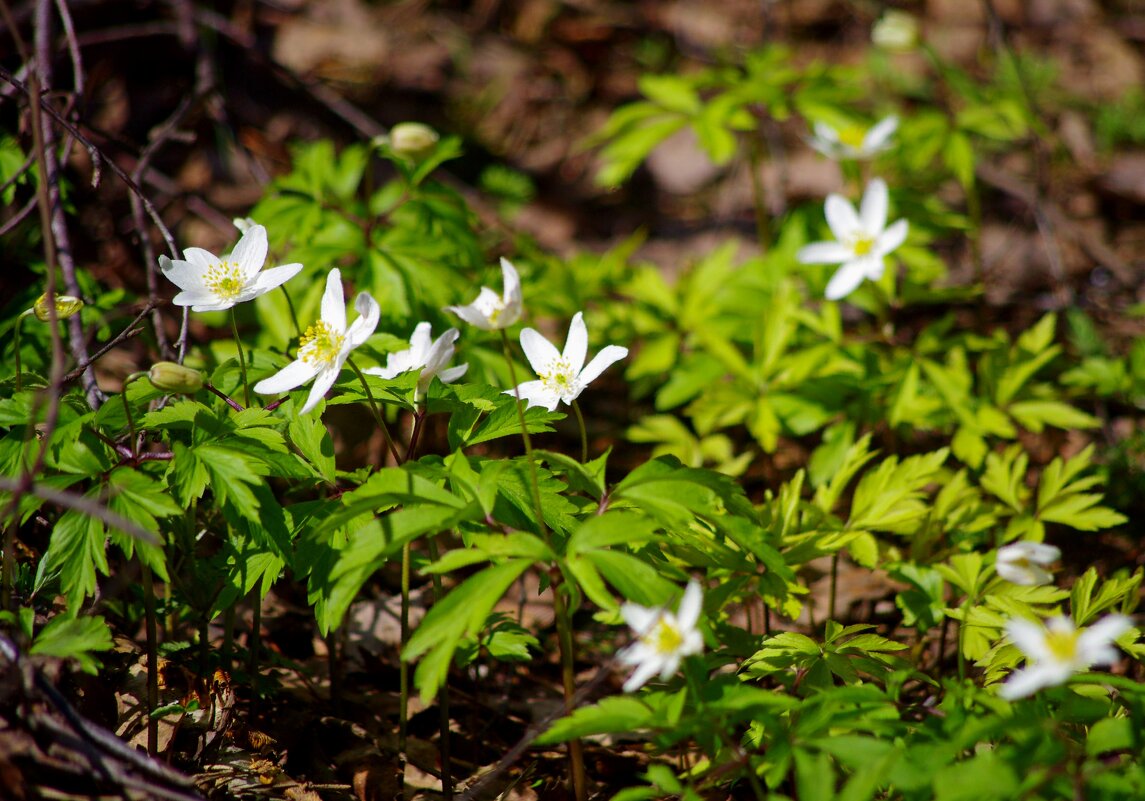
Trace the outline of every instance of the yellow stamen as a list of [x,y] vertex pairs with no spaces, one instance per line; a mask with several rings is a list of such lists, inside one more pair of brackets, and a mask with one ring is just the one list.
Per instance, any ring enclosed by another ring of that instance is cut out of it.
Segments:
[[212,265],[207,270],[204,279],[205,284],[220,300],[232,300],[240,294],[245,285],[238,263],[231,261],[221,261]]
[[299,358],[312,364],[325,365],[333,364],[341,351],[345,336],[333,330],[325,321],[319,320],[309,326],[299,341]]
[[874,239],[867,237],[859,237],[852,243],[852,249],[856,256],[863,256],[868,254],[872,251],[874,244]]
[[539,375],[541,380],[549,391],[564,395],[571,389],[575,378],[569,363],[563,359],[558,359],[553,362],[549,373]]
[[1071,662],[1077,657],[1077,644],[1080,632],[1074,629],[1051,629],[1047,633],[1045,641],[1047,648],[1056,659],[1062,662]]
[[661,617],[650,631],[641,638],[646,645],[661,654],[668,654],[676,652],[684,643],[684,638],[681,632]]
[[839,131],[839,138],[840,142],[855,149],[859,149],[863,146],[867,131],[864,128],[852,126]]

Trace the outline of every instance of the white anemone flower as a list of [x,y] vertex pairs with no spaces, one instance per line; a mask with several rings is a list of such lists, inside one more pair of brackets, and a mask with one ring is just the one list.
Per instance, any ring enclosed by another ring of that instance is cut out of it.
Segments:
[[1109,615],[1086,629],[1077,629],[1070,618],[1058,617],[1048,620],[1045,627],[1030,620],[1015,618],[1006,623],[1006,633],[1031,662],[1028,666],[1012,673],[999,692],[1000,697],[1011,700],[1028,696],[1045,687],[1060,685],[1068,680],[1070,676],[1096,665],[1114,665],[1118,660],[1118,653],[1111,645],[1120,635],[1132,628],[1132,621],[1124,615]]
[[627,348],[614,345],[605,346],[586,366],[588,336],[582,313],[578,312],[572,318],[563,354],[535,330],[528,327],[521,332],[520,343],[529,363],[540,379],[522,383],[517,388],[508,390],[505,394],[515,394],[528,403],[528,407],[541,406],[553,412],[561,402],[571,405],[589,384],[613,363],[627,356]]
[[253,387],[259,394],[279,394],[293,389],[313,379],[314,383],[306,402],[300,410],[304,414],[313,409],[335,382],[351,351],[361,345],[373,334],[380,317],[380,306],[368,292],[362,292],[357,295],[354,306],[360,317],[347,327],[345,303],[339,268],[330,270],[321,303],[319,320],[310,325],[300,339],[297,359],[274,375],[261,381]]
[[507,328],[512,325],[520,318],[522,310],[522,295],[519,275],[513,265],[503,257],[500,261],[503,277],[504,291],[500,296],[493,290],[487,287],[482,287],[477,298],[471,303],[465,306],[453,306],[445,307],[466,322],[482,330],[498,330]]
[[996,556],[995,569],[998,575],[1007,581],[1018,585],[1033,586],[1050,583],[1053,579],[1051,573],[1045,569],[1059,559],[1061,555],[1060,549],[1048,544],[1029,541],[1019,541],[999,549]]
[[453,358],[455,341],[459,338],[459,330],[452,327],[433,341],[430,322],[421,322],[416,327],[410,339],[410,348],[403,351],[388,354],[386,367],[367,368],[365,373],[391,379],[410,370],[420,370],[415,399],[424,395],[435,375],[443,383],[450,383],[466,373],[468,363],[445,369],[445,365]]
[[904,242],[908,232],[908,222],[900,219],[887,228],[888,192],[885,182],[874,178],[866,188],[858,213],[849,201],[837,194],[828,195],[825,204],[825,215],[829,226],[837,241],[812,243],[801,248],[796,255],[799,262],[806,264],[842,264],[826,286],[825,297],[830,300],[839,300],[846,297],[866,279],[878,280],[884,272],[884,258],[896,249]]
[[824,122],[816,122],[813,127],[814,134],[809,141],[812,147],[823,155],[835,160],[868,160],[891,147],[890,140],[897,128],[899,122],[897,116],[889,115],[867,130],[856,125],[838,130]]
[[637,666],[623,686],[625,692],[634,692],[658,672],[661,680],[667,680],[676,672],[683,658],[701,652],[703,648],[703,637],[696,627],[702,608],[702,587],[694,580],[689,582],[675,615],[664,608],[649,608],[630,603],[622,604],[620,612],[637,637],[637,641],[619,653],[618,658],[622,663]]
[[173,304],[191,307],[192,311],[200,312],[225,310],[271,291],[298,274],[303,264],[294,263],[263,270],[268,250],[266,228],[245,219],[241,238],[230,255],[219,257],[201,248],[188,248],[184,250],[185,260],[173,260],[164,255],[159,257],[162,273],[182,290],[173,299]]

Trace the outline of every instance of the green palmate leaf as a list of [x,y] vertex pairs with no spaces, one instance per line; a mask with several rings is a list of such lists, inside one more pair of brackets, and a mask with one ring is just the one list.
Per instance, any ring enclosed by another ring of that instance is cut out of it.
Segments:
[[621,551],[607,550],[591,550],[581,554],[583,559],[591,563],[608,582],[626,598],[644,606],[662,606],[677,590],[676,585],[661,576],[658,570],[640,558]]
[[69,598],[69,607],[78,609],[83,599],[94,593],[96,585],[96,571],[108,576],[108,564],[105,550],[106,536],[102,522],[76,511],[68,511],[63,514],[53,528],[48,548],[37,569],[35,587],[39,591],[49,579],[59,577],[61,592]]
[[1083,477],[1078,475],[1091,464],[1093,449],[1091,445],[1066,462],[1059,457],[1048,465],[1042,475],[1037,494],[1037,516],[1040,521],[1061,523],[1082,531],[1090,531],[1112,527],[1127,522],[1127,518],[1111,509],[1100,505],[1103,499],[1100,494],[1083,492],[1100,483],[1100,477],[1095,476]]
[[830,755],[824,752],[813,752],[797,747],[793,752],[795,769],[795,781],[799,799],[811,801],[834,801],[836,779],[834,767]]
[[642,515],[630,511],[610,510],[604,514],[591,517],[578,527],[573,533],[568,542],[567,551],[570,555],[594,549],[626,544],[637,547],[652,539],[656,531],[655,523]]
[[875,454],[870,448],[870,434],[863,437],[850,447],[830,481],[818,487],[814,499],[814,504],[827,513],[832,513],[846,487],[852,479],[864,465],[874,458]]
[[990,453],[986,458],[986,468],[980,482],[982,488],[990,492],[1009,506],[1013,511],[1020,512],[1025,510],[1029,493],[1025,483],[1028,461],[1028,456],[1018,444],[1009,448],[1001,455]]
[[534,456],[549,463],[552,468],[564,473],[572,489],[584,492],[598,501],[603,497],[605,490],[605,470],[608,457],[611,452],[611,447],[606,452],[596,459],[584,464],[563,454],[545,450],[534,450]]
[[927,488],[935,479],[939,470],[949,454],[949,450],[944,448],[933,453],[908,458],[899,463],[897,457],[889,457],[874,470],[865,474],[856,488],[847,527],[853,530],[877,530],[904,533],[911,531],[928,510],[922,499]]
[[641,700],[630,696],[614,696],[600,700],[598,704],[577,709],[569,716],[558,720],[533,742],[539,745],[547,745],[585,737],[594,734],[618,734],[636,731],[650,726],[657,720],[658,714]]
[[1081,627],[1094,621],[1101,613],[1116,607],[1123,614],[1133,614],[1139,602],[1138,592],[1145,574],[1145,568],[1140,568],[1129,576],[1116,576],[1105,579],[1098,587],[1098,577],[1096,569],[1091,567],[1075,581],[1070,591],[1070,607],[1074,621]]
[[1007,409],[1017,422],[1031,431],[1039,433],[1048,425],[1064,429],[1084,429],[1100,427],[1101,421],[1097,418],[1063,402],[1047,400],[1029,400],[1011,403]]
[[111,630],[104,618],[99,616],[70,617],[66,615],[56,615],[37,634],[29,650],[34,655],[76,659],[85,673],[95,674],[100,666],[99,661],[92,655],[92,651],[107,651],[113,647]]
[[469,578],[432,607],[411,637],[401,657],[411,661],[420,660],[415,673],[414,682],[425,702],[431,700],[444,683],[453,655],[462,639],[477,637],[494,606],[518,577],[532,565],[530,559],[513,559],[501,564],[492,566]]
[[291,441],[320,476],[328,483],[332,484],[335,479],[335,463],[333,443],[328,431],[320,416],[316,415],[296,415],[290,418],[287,431]]
[[[426,505],[412,506],[392,511],[372,519],[361,516],[357,519],[368,521],[354,529],[330,566],[326,576],[312,578],[312,587],[316,587],[324,599],[318,621],[324,634],[338,624],[361,588],[373,573],[401,550],[405,544],[422,536],[433,535],[453,529],[462,522],[479,518],[482,514],[476,502],[461,507]],[[351,524],[353,518],[345,519],[345,511],[322,522],[320,527],[332,532],[331,518],[340,521],[338,527]]]

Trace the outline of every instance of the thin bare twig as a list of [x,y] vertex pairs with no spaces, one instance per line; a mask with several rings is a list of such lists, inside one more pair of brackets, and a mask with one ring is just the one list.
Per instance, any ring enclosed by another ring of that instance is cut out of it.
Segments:
[[12,492],[18,497],[23,494],[31,494],[48,502],[77,511],[100,520],[108,526],[115,528],[144,543],[157,546],[161,544],[157,536],[111,510],[100,503],[88,497],[35,482],[26,478],[21,480],[0,478],[0,491]]
[[[55,242],[56,257],[68,293],[76,297],[83,297],[78,283],[68,228],[62,205],[59,184],[59,162],[55,153],[56,133],[52,125],[41,126],[42,152],[37,154],[41,161],[43,183],[47,188],[51,235]],[[50,0],[38,0],[34,29],[36,69],[41,90],[49,93],[52,85],[52,7]],[[80,363],[89,361],[85,333],[81,315],[74,315],[68,319],[69,343],[75,357]],[[98,386],[93,368],[89,365],[81,378],[89,405],[97,410],[106,398]],[[30,106],[36,107],[37,94]],[[50,298],[49,305],[55,306]]]

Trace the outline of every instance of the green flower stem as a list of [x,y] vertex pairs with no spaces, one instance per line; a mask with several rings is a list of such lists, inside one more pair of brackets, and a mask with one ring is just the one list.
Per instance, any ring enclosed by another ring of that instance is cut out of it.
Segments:
[[[558,632],[558,639],[562,668],[562,675],[566,712],[570,715],[574,709],[575,683],[573,640],[571,634],[571,622],[560,588],[562,576],[559,570],[553,572],[551,585],[554,601],[554,611]],[[550,542],[549,530],[544,520],[536,464],[519,391],[507,333],[501,328],[502,345],[515,400],[530,477],[530,485],[534,509],[542,536],[546,542]],[[576,801],[587,801],[587,782],[584,764],[583,749],[579,738],[568,743],[571,778]]]
[[837,581],[838,577],[839,555],[837,550],[832,556],[830,575],[828,613],[828,620],[836,620]]
[[237,318],[234,306],[231,309],[231,315],[232,328],[237,348],[240,370],[244,391],[245,405],[248,409],[251,405],[251,399],[246,367],[245,357],[238,329]]
[[21,325],[24,318],[34,313],[34,309],[28,309],[17,317],[13,329],[14,336],[15,378],[15,392],[19,392],[22,387],[21,343],[20,339]]
[[[441,761],[442,794],[444,801],[452,801],[454,790],[451,761],[450,744],[450,706],[448,682],[444,682],[438,694],[440,738],[439,752]],[[445,596],[440,573],[431,573],[431,579],[435,605]],[[435,562],[440,558],[439,550],[435,539],[431,535],[426,541],[430,559]]]
[[968,614],[972,604],[977,599],[968,595],[961,608],[962,615],[959,624],[957,643],[957,660],[959,681],[964,681],[966,677],[966,668],[964,652],[965,633],[967,625]]
[[142,372],[138,372],[130,375],[125,379],[121,393],[129,435],[129,446],[132,457],[136,455],[137,439],[137,434],[132,413],[128,399],[128,388],[131,383],[147,374]]
[[575,413],[580,432],[581,444],[581,460],[582,464],[587,463],[588,459],[588,442],[586,425],[580,408],[578,402],[574,399],[571,405]]
[[[553,580],[551,584],[561,657],[562,669],[562,680],[566,715],[572,715],[575,710],[574,697],[576,693],[575,674],[573,659],[573,642],[570,617],[562,590],[563,581]],[[579,739],[573,739],[568,742],[570,764],[575,801],[587,801],[587,779],[584,767],[583,745]],[[554,568],[552,572],[555,578],[560,578],[560,571]]]
[[771,243],[766,198],[766,191],[762,180],[764,152],[763,145],[763,126],[765,122],[762,112],[757,115],[758,130],[753,135],[748,133],[749,143],[748,152],[752,193],[757,239],[761,252],[765,254],[770,248]]
[[404,789],[404,768],[407,761],[407,745],[410,690],[409,663],[403,656],[409,636],[409,618],[411,582],[411,547],[409,541],[402,546],[401,579],[400,638],[399,661],[399,688],[400,696],[398,750],[402,768],[402,775],[399,779],[400,786]]
[[145,621],[147,648],[147,744],[148,754],[153,757],[158,754],[158,719],[151,715],[158,706],[158,667],[156,609],[153,576],[150,568],[140,557],[145,613]]
[[298,321],[296,311],[289,293],[284,283],[278,288],[282,291],[287,303],[289,311],[296,333],[296,336],[299,340],[304,335]]
[[402,460],[392,439],[365,376],[351,357],[346,362],[356,374],[363,387],[369,402],[369,406],[384,437],[389,451],[396,464],[401,464]]

